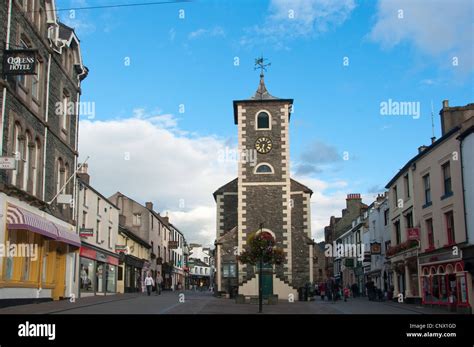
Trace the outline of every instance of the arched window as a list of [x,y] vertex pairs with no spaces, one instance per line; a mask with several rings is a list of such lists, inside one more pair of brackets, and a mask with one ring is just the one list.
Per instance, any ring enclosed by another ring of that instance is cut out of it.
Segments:
[[259,112],[257,116],[257,129],[270,129],[270,117],[268,113],[266,112]]
[[25,144],[23,158],[23,166],[24,172],[23,176],[22,189],[26,191],[29,191],[29,186],[31,163],[30,163],[33,153],[33,148],[34,144],[33,143],[32,138],[29,132],[26,132],[25,140]]
[[21,132],[22,132],[21,126],[17,123],[16,122],[14,128],[12,153],[16,160],[16,168],[12,173],[12,185],[17,185],[18,182],[21,176],[21,162],[22,164],[21,157],[21,148],[22,136]]
[[64,182],[64,166],[62,158],[58,158],[57,163],[56,172],[57,170],[57,187],[56,192],[59,193],[62,186],[63,186]]
[[[70,172],[69,168],[69,164],[67,162],[64,167],[64,173],[63,184],[65,184],[69,177],[69,172]],[[68,194],[69,192],[70,184],[68,183],[65,187],[62,193],[64,194]]]
[[257,174],[273,174],[274,172],[273,168],[269,164],[265,163],[261,163],[256,167],[255,172]]
[[36,139],[34,146],[34,153],[31,160],[32,164],[32,169],[31,173],[32,177],[32,195],[38,196],[39,177],[40,177],[39,173],[39,169],[41,166],[41,147],[40,140]]

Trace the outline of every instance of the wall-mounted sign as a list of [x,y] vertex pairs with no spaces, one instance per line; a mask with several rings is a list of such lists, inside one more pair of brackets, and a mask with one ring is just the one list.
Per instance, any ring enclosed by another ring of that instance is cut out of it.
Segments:
[[178,241],[169,241],[168,244],[169,249],[177,249],[179,245]]
[[16,158],[14,157],[0,157],[0,169],[12,170],[16,169]]
[[380,255],[381,253],[381,243],[375,242],[370,244],[370,253],[373,255]]
[[94,233],[93,229],[91,228],[81,228],[79,233],[80,237],[92,237]]
[[118,252],[122,252],[126,254],[129,254],[129,246],[125,245],[116,245],[115,248],[115,252],[120,253]]
[[26,49],[19,50],[7,50],[4,52],[3,71],[4,75],[18,75],[35,74],[36,56],[38,50]]
[[408,228],[407,231],[407,239],[410,240],[419,240],[419,228]]

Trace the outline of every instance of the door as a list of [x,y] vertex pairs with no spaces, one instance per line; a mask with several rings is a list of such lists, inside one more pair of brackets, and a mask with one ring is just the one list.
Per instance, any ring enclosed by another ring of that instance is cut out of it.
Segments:
[[65,284],[66,262],[65,245],[58,243],[56,251],[55,268],[55,286],[53,290],[53,299],[58,300],[61,298],[65,297]]
[[262,290],[263,298],[267,298],[272,295],[273,295],[273,266],[270,264],[265,264],[263,265],[262,274]]

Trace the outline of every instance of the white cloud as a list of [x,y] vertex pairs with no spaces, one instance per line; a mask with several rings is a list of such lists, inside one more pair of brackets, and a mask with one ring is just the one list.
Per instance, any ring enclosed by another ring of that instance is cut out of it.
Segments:
[[[221,153],[229,144],[228,139],[222,139],[215,136],[183,135],[183,131],[179,127],[179,121],[169,114],[148,114],[145,109],[136,108],[131,118],[107,120],[81,120],[80,125],[80,154],[81,160],[90,154],[89,165],[92,186],[108,197],[118,190],[143,204],[147,201],[152,201],[159,212],[168,212],[171,222],[186,234],[188,241],[212,244],[215,238],[216,207],[212,194],[218,188],[236,177],[237,167],[235,162],[218,160]],[[344,207],[348,184],[343,180],[336,180],[328,182],[308,176],[295,176],[295,179],[311,188],[314,193],[311,201],[313,237],[318,241],[322,240],[324,227],[328,222],[331,215],[338,215]]]
[[310,37],[316,34],[325,32],[334,27],[340,25],[348,19],[355,6],[354,0],[272,0],[269,7],[269,14],[265,19],[263,23],[246,29],[246,33],[240,40],[240,45],[247,45],[251,46],[266,43],[274,44],[278,48],[287,48],[284,43],[296,38],[303,37]]
[[379,0],[376,18],[376,22],[369,35],[370,39],[381,44],[385,48],[390,49],[404,42],[409,42],[424,54],[442,58],[446,65],[450,64],[453,57],[457,56],[459,60],[459,66],[469,69],[473,67],[472,43],[473,7],[472,0],[455,0],[451,1],[433,0],[429,1],[419,0]]
[[225,32],[222,27],[217,26],[216,27],[209,29],[207,29],[201,28],[197,30],[192,32],[188,35],[188,39],[193,40],[191,39],[195,39],[207,37],[225,37]]
[[172,222],[183,231],[190,241],[209,243],[215,239],[215,204],[212,194],[215,190],[235,177],[236,164],[231,162],[222,162],[218,160],[219,151],[226,147],[225,140],[212,136],[182,136],[173,115],[159,115],[147,116],[143,109],[136,109],[132,118],[102,121],[98,120],[84,120],[80,122],[80,148],[81,159],[90,154],[89,165],[92,185],[108,197],[118,190],[143,204],[147,201],[152,201],[159,212],[169,212]]

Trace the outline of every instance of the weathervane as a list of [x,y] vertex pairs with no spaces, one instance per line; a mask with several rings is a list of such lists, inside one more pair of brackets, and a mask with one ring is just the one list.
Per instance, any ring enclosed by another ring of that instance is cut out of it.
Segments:
[[265,58],[263,58],[263,54],[260,58],[255,59],[255,63],[254,70],[260,69],[260,76],[263,76],[264,72],[265,70],[266,72],[266,68],[272,64],[270,63],[266,63],[264,62],[269,60]]

